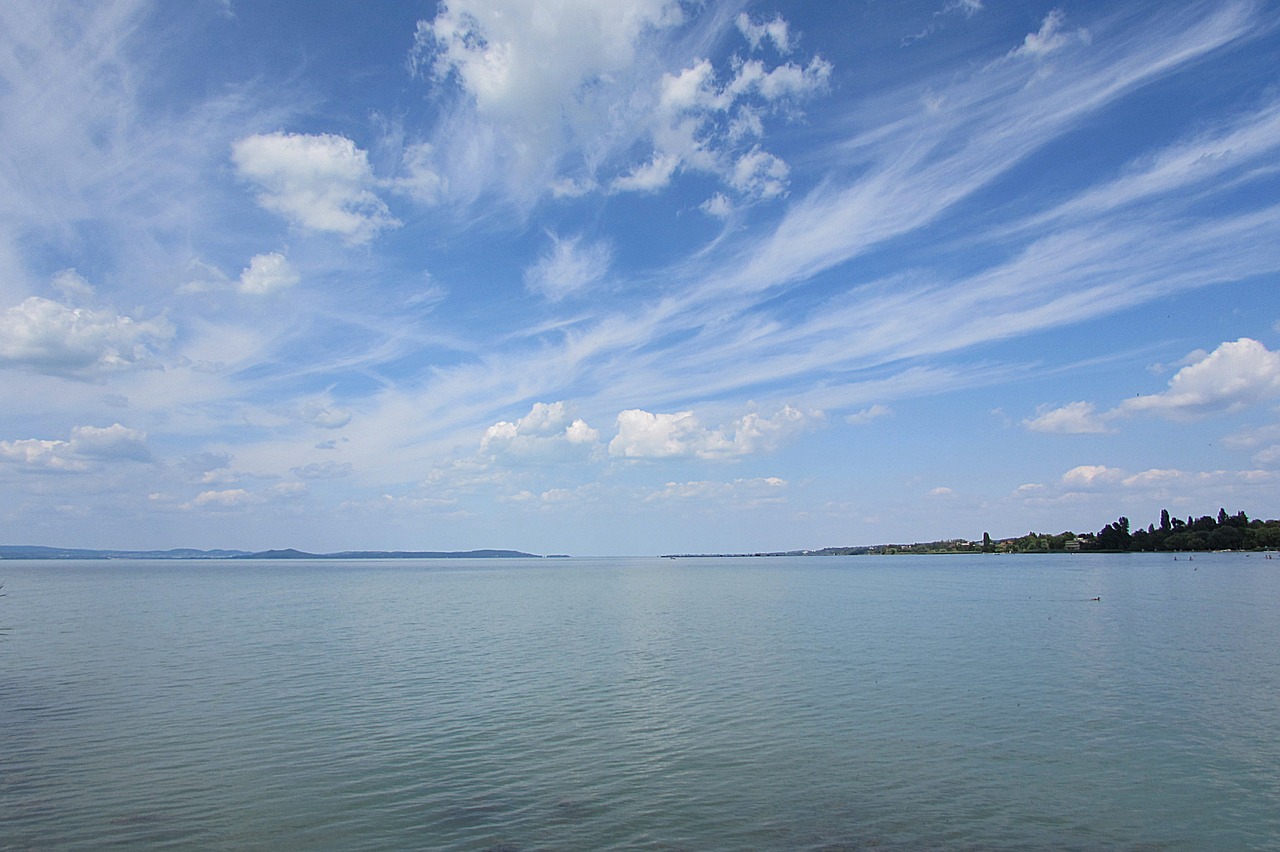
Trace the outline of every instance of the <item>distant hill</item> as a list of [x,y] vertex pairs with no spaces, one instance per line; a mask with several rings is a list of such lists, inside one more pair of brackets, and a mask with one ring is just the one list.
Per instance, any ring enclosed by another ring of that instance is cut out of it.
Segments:
[[254,552],[238,550],[201,550],[185,548],[156,551],[102,550],[19,545],[0,545],[0,559],[19,560],[141,559],[178,559],[182,560],[205,559],[343,559],[350,560],[373,559],[506,558],[541,558],[537,555],[513,550],[484,549],[460,552],[425,551],[348,551],[337,553],[318,554],[289,549]]
[[247,551],[231,550],[201,550],[184,548],[156,551],[103,550],[18,545],[20,546],[0,546],[0,559],[60,559],[64,560],[85,559],[214,559],[237,558],[245,555]]

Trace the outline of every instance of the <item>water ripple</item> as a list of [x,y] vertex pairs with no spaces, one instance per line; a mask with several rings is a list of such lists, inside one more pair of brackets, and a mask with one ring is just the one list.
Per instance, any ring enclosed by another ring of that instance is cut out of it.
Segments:
[[458,563],[26,565],[7,574],[5,671],[0,690],[0,847],[93,848],[110,845],[227,849],[812,849],[1100,849],[1277,848],[1280,844],[1280,577],[1232,556],[1205,557],[1192,575],[1153,560],[936,558]]

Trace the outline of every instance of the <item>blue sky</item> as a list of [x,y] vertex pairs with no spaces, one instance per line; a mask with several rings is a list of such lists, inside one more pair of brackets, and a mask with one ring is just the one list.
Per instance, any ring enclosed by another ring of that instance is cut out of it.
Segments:
[[16,1],[0,9],[0,541],[104,548],[517,549],[585,555],[785,549],[1099,528],[1122,513],[1145,525],[1160,513],[1280,512],[1280,7],[1252,2],[679,2],[675,0],[456,0],[446,3]]

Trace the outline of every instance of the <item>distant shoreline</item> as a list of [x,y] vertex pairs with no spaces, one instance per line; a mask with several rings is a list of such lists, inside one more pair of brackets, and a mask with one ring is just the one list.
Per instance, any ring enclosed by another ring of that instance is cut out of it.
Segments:
[[348,551],[333,553],[311,553],[293,549],[258,551],[177,549],[163,550],[106,550],[36,546],[0,546],[0,560],[91,560],[114,559],[167,560],[362,560],[389,559],[535,559],[547,557],[515,550],[483,549],[466,551]]

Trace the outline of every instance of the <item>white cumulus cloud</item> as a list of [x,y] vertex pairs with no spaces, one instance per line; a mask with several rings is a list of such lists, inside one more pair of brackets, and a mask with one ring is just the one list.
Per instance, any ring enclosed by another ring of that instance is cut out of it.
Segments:
[[1069,470],[1062,475],[1062,481],[1065,485],[1080,487],[1090,487],[1121,481],[1125,476],[1124,471],[1102,465],[1080,465]]
[[150,460],[150,453],[146,445],[148,435],[144,432],[129,428],[117,423],[107,427],[78,426],[72,430],[69,448],[74,454],[87,458],[106,460],[122,460],[145,461]]
[[786,190],[789,173],[789,168],[786,163],[777,157],[756,147],[740,157],[734,165],[730,180],[730,184],[745,195],[766,199],[778,196]]
[[747,414],[725,427],[705,429],[692,412],[652,413],[637,408],[620,412],[617,418],[618,433],[611,441],[608,448],[611,455],[634,459],[686,458],[725,459],[772,451],[788,438],[809,427],[821,413],[806,414],[790,406],[785,406],[770,418],[755,412]]
[[770,199],[786,191],[790,169],[784,161],[752,141],[764,133],[763,116],[777,111],[794,112],[801,101],[826,88],[832,69],[830,62],[816,56],[805,65],[790,62],[770,68],[758,58],[736,63],[731,75],[720,75],[709,60],[699,59],[676,73],[665,73],[658,86],[658,102],[651,116],[654,151],[649,161],[613,182],[614,190],[653,190],[666,185],[680,168],[717,176],[729,187],[748,199]]
[[789,25],[780,15],[776,15],[772,20],[756,24],[746,13],[740,13],[735,20],[738,29],[751,46],[752,50],[758,49],[766,41],[771,41],[778,52],[784,54],[789,53],[792,47]]
[[634,58],[636,42],[646,29],[670,26],[681,19],[680,4],[674,0],[622,0],[608,4],[583,0],[548,0],[536,4],[515,0],[455,0],[441,5],[435,19],[419,21],[411,60],[417,68],[439,77],[455,76],[483,113],[532,116],[558,105],[567,93],[587,81],[628,67]]
[[236,488],[237,489],[213,490],[206,490],[197,495],[189,506],[201,507],[232,508],[264,502],[261,497],[244,489]]
[[1048,433],[1071,434],[1096,434],[1110,431],[1103,417],[1099,415],[1093,403],[1078,401],[1056,408],[1042,408],[1037,411],[1037,416],[1023,421],[1023,425],[1033,431]]
[[600,439],[599,432],[580,418],[574,417],[569,406],[563,400],[552,403],[535,403],[528,414],[515,421],[500,421],[487,428],[481,440],[480,452],[496,458],[529,462],[567,460],[589,455],[597,449]]
[[707,58],[694,55],[674,60],[658,36],[684,22],[686,12],[707,15],[710,29],[727,35],[735,27],[752,52],[770,43],[778,56],[791,53],[795,40],[782,16],[758,22],[745,14],[716,20],[707,12],[674,0],[548,0],[534,4],[513,0],[456,0],[440,6],[435,18],[419,21],[409,62],[415,71],[446,92],[452,84],[461,101],[432,135],[430,163],[421,165],[428,189],[474,200],[496,185],[503,193],[527,203],[547,192],[562,198],[595,190],[656,193],[685,171],[711,175],[751,200],[776,196],[785,188],[787,168],[781,160],[752,152],[753,141],[764,133],[764,118],[771,115],[796,116],[799,102],[827,86],[832,65],[817,56],[804,63],[734,58],[718,71]]
[[55,375],[86,375],[102,371],[149,365],[154,357],[153,346],[170,338],[174,332],[166,323],[159,321],[135,321],[129,317],[85,308],[73,308],[33,295],[0,315],[0,366],[20,366]]
[[84,460],[70,455],[68,442],[58,440],[20,439],[12,441],[0,441],[0,460],[29,470],[68,471],[87,471],[91,466]]
[[307,230],[340,234],[352,243],[368,242],[381,230],[399,225],[374,190],[376,182],[365,151],[343,136],[328,134],[315,135],[277,132],[244,137],[233,144],[233,160],[240,174],[260,187],[258,201],[266,209],[281,215],[297,226]]
[[1196,362],[1182,368],[1170,379],[1167,390],[1159,394],[1133,398],[1125,401],[1118,409],[1125,413],[1152,413],[1176,418],[1223,410],[1237,410],[1280,395],[1280,352],[1271,351],[1258,341],[1248,338],[1223,343],[1216,349]]
[[116,423],[108,427],[78,426],[73,428],[69,440],[22,439],[11,441],[0,441],[0,460],[33,471],[52,471],[75,472],[91,470],[100,462],[129,461],[145,462],[151,459],[146,433]]
[[1077,401],[1057,408],[1041,407],[1035,417],[1023,420],[1023,425],[1032,431],[1068,434],[1102,433],[1112,431],[1110,424],[1118,418],[1144,414],[1152,414],[1176,420],[1186,419],[1215,412],[1236,411],[1280,397],[1280,352],[1269,351],[1262,343],[1248,337],[1220,344],[1213,352],[1195,351],[1180,362],[1185,364],[1169,381],[1166,390],[1160,393],[1129,398],[1114,408],[1099,412],[1093,402]]
[[893,410],[889,407],[882,404],[875,404],[845,417],[845,421],[852,425],[863,425],[893,414]]
[[72,267],[58,272],[51,280],[51,285],[69,300],[87,300],[93,298],[95,291],[91,284]]
[[239,290],[244,293],[255,295],[264,295],[296,285],[301,277],[285,257],[279,253],[272,252],[251,257],[250,265],[244,269],[240,277]]

